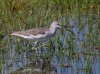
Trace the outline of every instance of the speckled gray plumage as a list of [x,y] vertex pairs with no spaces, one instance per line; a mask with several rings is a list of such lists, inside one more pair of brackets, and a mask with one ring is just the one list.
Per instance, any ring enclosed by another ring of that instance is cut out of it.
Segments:
[[31,34],[31,35],[35,35],[35,36],[39,34],[45,34],[46,31],[49,31],[49,28],[35,28],[31,29],[23,31],[14,32],[14,33],[23,35],[28,36]]

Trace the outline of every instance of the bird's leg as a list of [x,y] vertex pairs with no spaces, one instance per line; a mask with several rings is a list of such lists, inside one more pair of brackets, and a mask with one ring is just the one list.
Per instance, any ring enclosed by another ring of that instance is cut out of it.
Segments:
[[49,44],[44,44],[39,47],[49,47]]
[[37,52],[38,51],[38,47],[39,45],[37,40],[34,44],[33,49],[33,50]]
[[39,42],[35,41],[37,42],[34,43],[33,50],[37,52],[39,48],[46,47],[50,47],[50,44],[46,43],[41,42],[43,43]]
[[45,42],[46,43],[41,43],[41,46],[40,44],[39,48],[44,47],[49,47],[49,43]]

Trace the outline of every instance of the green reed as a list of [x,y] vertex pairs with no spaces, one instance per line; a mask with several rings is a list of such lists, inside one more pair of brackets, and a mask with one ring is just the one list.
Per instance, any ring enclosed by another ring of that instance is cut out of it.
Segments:
[[[79,41],[80,42],[82,49],[79,53],[78,50],[78,49],[75,44],[77,44],[74,42],[79,40],[77,35],[76,35],[73,33],[69,33],[69,40],[68,38],[64,39],[66,40],[66,44],[64,48],[63,46],[63,42],[61,42],[60,38],[64,36],[60,36],[58,39],[57,35],[55,40],[50,40],[50,47],[47,48],[50,49],[49,53],[45,53],[45,55],[42,55],[42,59],[43,58],[45,62],[44,65],[48,63],[48,58],[50,58],[49,61],[51,60],[54,54],[54,51],[55,45],[52,45],[56,40],[58,45],[57,50],[58,50],[56,54],[58,59],[62,60],[64,55],[66,55],[66,57],[69,61],[67,62],[71,62],[72,65],[75,58],[76,59],[77,69],[78,72],[79,59],[80,55],[79,54],[80,52],[84,53],[85,52],[85,48],[87,53],[88,51],[91,56],[93,52],[93,48],[98,47],[100,46],[100,34],[99,36],[100,30],[99,31],[100,26],[97,24],[100,24],[99,18],[98,15],[100,13],[99,0],[41,0],[43,1],[37,0],[0,0],[0,46],[1,46],[5,47],[3,49],[5,55],[7,52],[11,52],[12,48],[10,48],[10,44],[11,46],[13,42],[11,41],[13,40],[9,35],[9,33],[14,32],[12,31],[24,30],[35,27],[49,27],[49,25],[53,20],[57,20],[60,19],[61,23],[61,25],[66,25],[70,17],[75,18],[79,21],[79,22],[80,23],[75,25],[80,29],[78,30],[84,32],[83,28],[85,25],[87,21],[88,25],[88,33],[83,35],[84,36],[83,41]],[[24,48],[28,49],[25,51],[31,50],[33,46],[32,47],[32,42],[25,41],[26,46],[24,46],[24,41],[17,38],[18,39],[14,39],[14,44],[16,52],[15,57],[19,51],[20,52],[22,53],[22,57],[24,57],[23,54],[24,53],[23,50]],[[84,63],[85,71],[87,74],[87,71],[91,73],[91,58],[89,55],[88,60],[85,60],[85,56],[83,59],[84,59]],[[0,70],[1,70],[3,58],[0,58],[1,59],[0,66]],[[95,20],[96,19],[94,26],[92,22],[93,20],[93,16]],[[30,59],[34,60],[34,58],[30,57],[28,57],[28,52],[27,54],[27,58]],[[66,19],[64,20],[61,18],[65,17],[66,15]],[[89,20],[85,20],[88,19],[83,16],[87,16]],[[1,47],[0,48],[0,53],[2,52]],[[87,39],[85,43],[85,38]],[[65,30],[64,33],[66,33]],[[33,57],[35,57],[34,54]],[[94,33],[93,31],[94,28]],[[71,28],[70,30],[72,30]],[[99,52],[100,54],[100,51]]]

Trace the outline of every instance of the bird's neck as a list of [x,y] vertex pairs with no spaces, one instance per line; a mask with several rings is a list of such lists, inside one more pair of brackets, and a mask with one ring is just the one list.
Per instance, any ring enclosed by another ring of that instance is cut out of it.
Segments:
[[57,29],[55,28],[50,28],[49,31],[51,34],[55,34]]

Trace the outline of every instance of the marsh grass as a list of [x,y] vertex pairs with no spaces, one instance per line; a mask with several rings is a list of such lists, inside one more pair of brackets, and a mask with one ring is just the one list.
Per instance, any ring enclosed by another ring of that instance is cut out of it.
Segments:
[[[66,63],[66,62],[72,65],[72,69],[70,69],[76,72],[76,73],[80,73],[80,71],[86,74],[97,73],[99,73],[94,70],[91,69],[95,69],[91,66],[96,64],[92,64],[94,60],[92,59],[91,61],[91,56],[93,56],[93,53],[96,54],[100,54],[100,47],[99,49],[100,43],[100,34],[99,36],[100,30],[100,25],[99,27],[100,21],[99,19],[100,15],[100,9],[99,0],[54,0],[41,0],[43,1],[37,0],[0,0],[0,46],[4,46],[2,47],[0,47],[0,73],[2,70],[2,64],[5,64],[4,61],[4,59],[9,59],[11,55],[12,57],[12,61],[13,59],[15,64],[16,62],[17,68],[21,68],[20,67],[17,62],[18,60],[21,61],[22,64],[24,64],[23,60],[25,56],[24,53],[26,53],[26,59],[28,59],[28,61],[34,61],[34,58],[38,57],[39,59],[40,55],[44,62],[42,68],[50,66],[50,62],[55,55],[57,59],[56,61],[61,64],[62,63]],[[67,24],[69,27],[74,26],[73,28],[68,28],[72,31],[70,32],[65,30],[63,30],[61,35],[59,32],[57,36],[49,41],[49,45],[47,48],[43,47],[42,47],[38,50],[41,51],[41,56],[40,54],[36,55],[34,55],[34,51],[32,50],[33,46],[32,42],[15,37],[8,36],[10,35],[8,34],[14,31],[24,30],[37,27],[49,27],[49,24],[55,20],[59,20],[63,26]],[[16,61],[16,57],[18,56],[19,53],[21,56],[21,58]],[[97,48],[98,53],[94,52],[94,48]],[[73,23],[71,22],[70,21],[70,20],[74,21]],[[66,57],[67,61],[65,59]],[[5,62],[9,62],[7,61],[5,61]],[[9,54],[8,56],[6,55]],[[75,69],[73,68],[76,67]],[[81,69],[79,68],[82,67]],[[100,71],[100,70],[96,70],[99,71]]]

